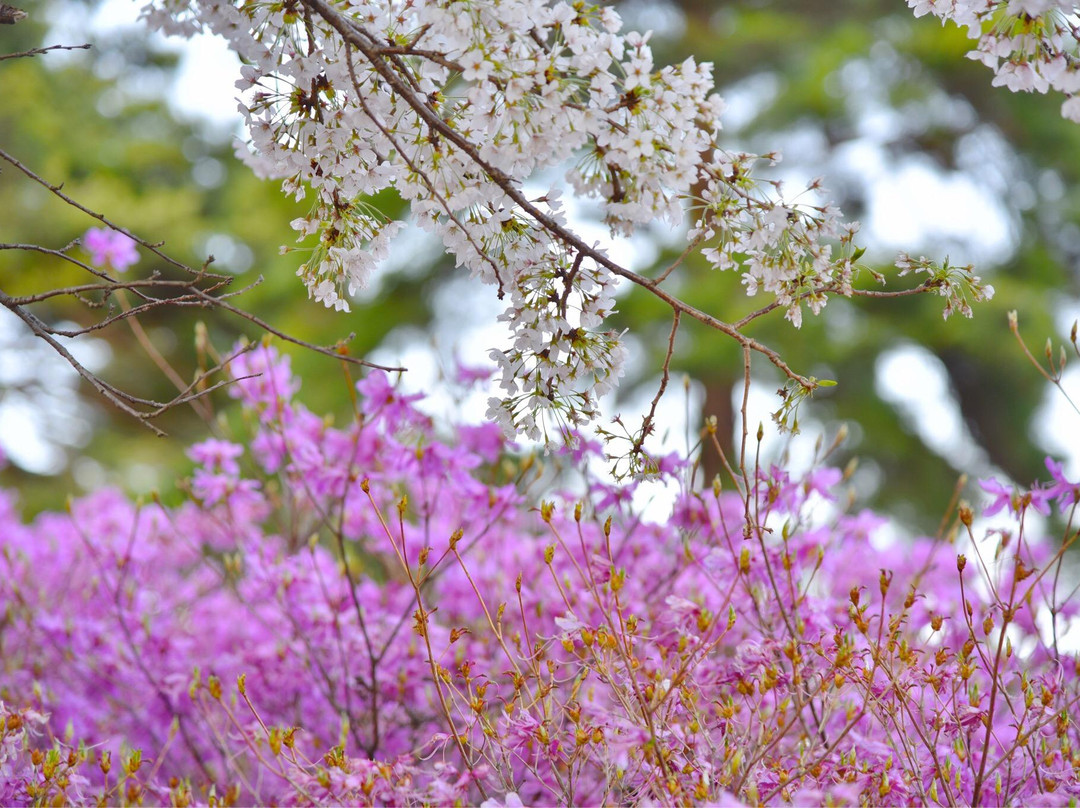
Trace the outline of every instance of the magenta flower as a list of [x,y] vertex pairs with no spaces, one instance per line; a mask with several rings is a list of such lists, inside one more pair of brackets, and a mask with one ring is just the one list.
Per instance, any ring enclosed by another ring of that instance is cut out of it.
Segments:
[[466,365],[459,361],[456,363],[455,376],[455,381],[459,384],[467,386],[478,383],[488,382],[497,368],[490,366],[478,366]]
[[1080,482],[1069,482],[1064,475],[1063,466],[1048,456],[1044,462],[1054,481],[1046,490],[1048,498],[1055,498],[1062,509],[1080,501]]
[[840,469],[829,467],[813,469],[807,476],[804,485],[807,495],[813,490],[828,501],[835,501],[836,497],[832,490],[842,481],[843,474]]
[[410,423],[419,425],[423,419],[418,412],[413,409],[412,403],[423,398],[423,394],[402,394],[391,381],[385,371],[373,370],[356,384],[356,388],[363,398],[361,410],[366,416],[384,419],[392,430]]
[[1025,492],[1023,502],[1028,503],[1040,513],[1047,517],[1050,513],[1050,507],[1049,502],[1055,495],[1054,489],[1043,487],[1035,484],[1028,492]]
[[[815,507],[817,496],[836,499],[842,474],[824,467],[798,477],[778,466],[759,473],[746,502],[736,490],[681,492],[670,517],[655,522],[629,506],[635,484],[613,485],[592,474],[585,456],[571,480],[505,482],[518,457],[494,424],[441,429],[379,371],[360,382],[362,418],[341,426],[304,408],[286,357],[263,345],[237,358],[235,386],[252,432],[196,443],[187,453],[197,465],[175,506],[134,502],[111,490],[74,500],[69,511],[21,519],[14,494],[0,489],[0,640],[0,804],[28,804],[26,783],[65,805],[106,804],[130,785],[156,804],[242,780],[241,804],[488,804],[492,806],[669,803],[673,790],[709,805],[918,804],[1062,805],[1079,793],[1071,730],[1080,700],[1071,657],[1058,652],[1040,626],[1076,620],[1077,598],[1056,597],[1052,575],[1018,589],[1010,579],[1049,563],[1057,545],[1002,530],[986,534],[987,543],[1024,554],[1024,563],[970,564],[961,580],[936,539],[918,539],[880,548],[867,539],[886,520],[869,511],[838,518]],[[1049,464],[1055,483],[1025,490],[988,480],[994,508],[1016,515],[1074,492],[1058,466]],[[454,763],[461,737],[493,752],[465,769]],[[1006,609],[1010,642],[1026,653],[997,655]],[[141,749],[143,765],[124,781],[121,776],[133,749]],[[813,705],[795,706],[807,682],[818,683]],[[817,762],[789,781],[782,773],[804,758]],[[230,707],[242,692],[250,718],[240,720]],[[424,575],[423,614],[417,611],[416,574]],[[994,680],[1019,685],[988,700]],[[672,469],[686,459],[671,455],[656,462]],[[666,772],[650,746],[668,749]],[[815,732],[784,734],[804,721]],[[79,757],[78,740],[100,757]],[[637,699],[649,704],[650,728]]]
[[984,511],[984,515],[988,517],[996,514],[1006,507],[1012,512],[1018,513],[1030,506],[1043,515],[1049,515],[1050,511],[1049,500],[1059,495],[1058,486],[1050,487],[1041,487],[1035,484],[1030,490],[1020,491],[1009,487],[993,479],[979,480],[980,487],[988,493],[994,496],[994,500]]
[[124,272],[139,260],[135,242],[125,234],[104,228],[92,228],[87,231],[82,240],[83,245],[91,255],[91,263],[98,267],[102,267],[108,265],[118,272]]
[[993,501],[984,510],[984,516],[988,517],[996,514],[1008,505],[1011,509],[1013,490],[994,479],[979,480],[979,486],[988,493],[994,496]]
[[229,389],[230,396],[241,399],[248,407],[262,410],[266,419],[279,415],[285,404],[299,389],[299,381],[291,374],[290,359],[265,346],[258,346],[250,351],[236,355],[230,364],[230,372],[235,382]]
[[242,456],[244,449],[240,445],[216,439],[209,439],[191,446],[187,452],[189,458],[211,470],[219,469],[226,474],[235,475],[239,474],[239,466],[236,460]]

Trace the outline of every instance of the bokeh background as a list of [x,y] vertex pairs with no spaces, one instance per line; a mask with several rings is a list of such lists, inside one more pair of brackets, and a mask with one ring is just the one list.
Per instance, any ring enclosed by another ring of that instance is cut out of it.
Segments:
[[[657,65],[693,56],[714,63],[717,83],[728,104],[725,125],[732,148],[783,151],[779,175],[794,184],[819,176],[847,216],[861,221],[865,259],[887,273],[899,250],[975,265],[998,292],[971,320],[942,320],[938,298],[833,302],[797,332],[776,313],[750,329],[802,372],[840,382],[815,397],[800,417],[808,440],[848,423],[849,438],[836,462],[859,459],[854,484],[863,503],[890,511],[915,531],[936,527],[961,472],[975,478],[998,474],[1025,483],[1044,475],[1041,459],[1051,453],[1080,474],[1080,418],[1026,360],[1008,331],[1006,312],[1014,308],[1037,355],[1048,335],[1062,342],[1078,312],[1080,233],[1080,128],[1060,118],[1058,99],[993,89],[989,70],[964,57],[970,46],[963,32],[929,18],[917,20],[897,0],[743,0],[633,0],[616,4],[629,28],[651,31]],[[347,314],[330,312],[306,298],[295,272],[297,257],[278,253],[293,237],[287,223],[305,211],[232,157],[239,123],[232,86],[239,65],[209,37],[186,44],[149,35],[137,22],[138,3],[25,2],[28,20],[0,29],[0,53],[46,44],[91,42],[93,50],[0,62],[0,146],[69,193],[194,266],[211,254],[239,287],[261,281],[236,302],[306,341],[330,344],[353,331],[356,354],[410,368],[404,383],[413,389],[434,388],[456,359],[476,366],[500,339],[493,292],[458,274],[432,239],[412,228],[399,238],[388,264]],[[228,397],[217,396],[209,420],[185,407],[162,417],[163,440],[106,405],[8,313],[0,310],[0,446],[9,458],[0,485],[18,489],[28,512],[61,506],[66,496],[105,485],[170,497],[189,465],[182,453],[187,442],[231,430]],[[716,415],[726,442],[736,429],[742,365],[736,346],[690,322],[680,336],[662,428],[671,449],[693,444],[704,416]],[[94,223],[6,167],[0,173],[0,242],[31,242],[60,249]],[[633,361],[612,411],[639,410],[655,388],[670,321],[657,301],[627,288],[615,326],[628,328]],[[170,398],[174,389],[122,322],[71,348],[108,381],[145,397]],[[220,350],[257,331],[210,311],[162,308],[140,320],[159,351],[186,378],[197,369],[196,326],[201,321]],[[691,258],[672,279],[673,288],[695,305],[731,321],[756,307],[733,275],[715,274]],[[6,250],[0,253],[0,290],[14,294],[78,281],[71,269],[41,254]],[[289,351],[304,381],[303,399],[317,412],[347,412],[348,387],[337,363],[306,351]],[[643,273],[671,262],[684,244],[680,233],[661,228],[611,248]],[[99,315],[69,300],[37,309],[49,321],[87,324]],[[752,412],[767,421],[778,380],[759,362]],[[592,211],[582,206],[573,216],[595,239],[608,237]],[[167,271],[144,256],[137,272]],[[1064,386],[1080,392],[1080,378],[1070,369]],[[713,454],[704,454],[706,477],[718,468]]]

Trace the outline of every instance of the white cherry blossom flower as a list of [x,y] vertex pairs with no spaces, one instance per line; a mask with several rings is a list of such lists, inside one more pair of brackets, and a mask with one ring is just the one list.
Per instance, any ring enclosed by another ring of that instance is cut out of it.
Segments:
[[[248,91],[241,106],[248,139],[237,151],[259,176],[279,178],[284,192],[311,207],[291,224],[302,241],[287,252],[309,252],[298,271],[312,298],[335,310],[348,310],[348,297],[370,282],[402,222],[392,222],[369,201],[389,189],[409,203],[410,218],[439,239],[458,267],[493,287],[506,308],[498,319],[508,329],[505,344],[493,350],[501,396],[489,401],[489,416],[507,430],[550,438],[596,417],[598,399],[615,388],[627,358],[621,334],[608,328],[619,277],[645,282],[572,230],[556,192],[532,199],[525,184],[558,168],[574,194],[597,201],[613,235],[627,236],[660,219],[680,226],[691,209],[690,242],[715,269],[738,272],[748,294],[767,294],[797,327],[803,304],[818,313],[832,294],[852,294],[853,227],[845,227],[835,207],[812,199],[817,181],[791,195],[756,174],[759,163],[774,164],[780,156],[731,153],[722,133],[723,100],[714,90],[711,66],[691,59],[656,69],[647,33],[621,33],[621,19],[613,9],[551,0],[351,0],[345,5],[299,0],[299,6],[218,0],[152,0],[143,15],[161,30],[188,36],[207,30],[224,37],[244,62],[237,86]],[[908,0],[917,15],[931,13],[977,30],[976,56],[998,71],[995,81],[1014,89],[1066,92],[1063,115],[1080,118],[1080,78],[1054,48],[1063,35],[1050,24],[1019,37],[989,23],[1004,0]],[[1011,0],[1003,13],[1051,16],[1064,6],[1049,0]],[[967,297],[953,295],[948,304],[963,312]]]

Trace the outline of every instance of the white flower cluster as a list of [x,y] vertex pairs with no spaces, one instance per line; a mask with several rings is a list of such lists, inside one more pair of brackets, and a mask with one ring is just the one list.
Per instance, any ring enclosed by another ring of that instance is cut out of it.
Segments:
[[[858,253],[852,249],[858,223],[842,223],[838,209],[830,204],[819,206],[785,201],[781,184],[754,182],[751,174],[753,163],[759,159],[756,155],[721,153],[702,169],[707,179],[700,196],[701,215],[690,237],[706,245],[701,253],[717,269],[740,269],[749,296],[764,291],[774,296],[777,304],[786,309],[785,317],[797,328],[802,324],[802,303],[806,302],[814,314],[818,314],[827,302],[827,292],[850,296],[853,292],[851,282]],[[840,255],[834,258],[831,240],[840,246]],[[816,180],[808,190],[819,190]],[[772,194],[762,193],[771,185]]]
[[1046,93],[1050,88],[1067,96],[1062,106],[1062,116],[1080,123],[1080,31],[1078,27],[1078,8],[1075,2],[1059,0],[906,0],[917,16],[931,14],[967,28],[969,36],[978,42],[968,56],[985,64],[995,72],[993,86],[1004,86],[1013,91]]
[[[509,432],[520,430],[534,440],[572,439],[574,428],[597,416],[596,401],[613,388],[622,372],[625,351],[615,331],[597,331],[607,314],[614,310],[613,275],[584,262],[580,256],[571,262],[570,256],[537,250],[532,257],[519,264],[511,288],[511,304],[499,319],[508,323],[515,338],[510,351],[492,350],[491,355],[501,371],[501,384],[505,397],[489,399],[488,416]],[[548,434],[545,419],[536,416],[550,416],[558,427],[557,435]]]
[[[239,83],[249,139],[241,154],[260,174],[282,178],[288,194],[313,197],[310,214],[292,223],[301,238],[319,238],[299,272],[313,297],[333,308],[347,308],[347,297],[365,284],[399,226],[372,204],[373,194],[393,188],[407,202],[418,225],[438,234],[458,264],[497,288],[513,338],[511,349],[492,353],[502,370],[503,399],[493,399],[490,413],[508,429],[522,429],[535,437],[546,433],[540,422],[554,418],[561,431],[595,417],[595,401],[617,382],[625,355],[618,334],[602,327],[614,308],[613,289],[618,275],[648,284],[578,237],[566,223],[556,189],[536,200],[523,195],[524,182],[546,168],[572,163],[567,180],[578,194],[599,199],[613,233],[627,234],[652,220],[684,221],[688,199],[696,224],[690,235],[717,267],[742,269],[748,293],[772,293],[795,325],[801,322],[801,302],[819,312],[827,293],[850,294],[852,228],[844,229],[834,208],[785,202],[779,186],[753,178],[754,156],[724,152],[719,141],[722,100],[714,93],[710,67],[688,59],[678,66],[655,69],[647,35],[619,35],[621,20],[609,7],[539,0],[154,0],[143,14],[163,31],[188,35],[206,29],[225,37],[244,63]],[[835,259],[829,240],[839,241],[842,255]]]
[[968,318],[973,316],[971,301],[980,302],[992,299],[996,290],[992,285],[984,284],[979,276],[973,274],[973,267],[969,265],[962,267],[950,265],[947,259],[940,265],[924,257],[916,259],[902,253],[895,262],[900,276],[924,273],[926,277],[922,284],[923,288],[946,299],[942,317],[946,319],[957,312]]

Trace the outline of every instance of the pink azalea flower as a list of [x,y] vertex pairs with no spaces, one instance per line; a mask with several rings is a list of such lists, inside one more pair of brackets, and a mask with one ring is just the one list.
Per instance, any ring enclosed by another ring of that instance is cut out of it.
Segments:
[[467,365],[459,361],[456,364],[455,380],[459,383],[466,386],[478,383],[484,383],[490,380],[491,376],[496,372],[496,368],[489,366],[477,366]]
[[[1057,486],[1045,487],[1035,485],[1024,492],[1007,486],[993,479],[979,481],[980,488],[995,497],[983,514],[988,517],[996,514],[1006,507],[1011,511],[1018,513],[1030,506],[1043,515],[1049,515],[1050,511],[1049,500],[1061,495],[1061,485],[1064,481],[1063,476]],[[1050,465],[1052,461],[1048,460],[1047,463],[1053,475],[1056,470]]]
[[118,272],[124,272],[139,260],[135,242],[125,234],[104,228],[92,228],[87,231],[82,240],[83,245],[91,255],[91,263],[98,267],[102,267],[108,265]]
[[1045,460],[1045,464],[1055,482],[1045,490],[1048,498],[1056,498],[1059,506],[1063,509],[1076,502],[1080,501],[1080,482],[1070,482],[1065,478],[1062,464],[1055,461],[1048,456]]
[[993,500],[984,510],[984,516],[993,516],[1009,505],[1010,509],[1013,490],[994,479],[979,480],[979,486],[985,491],[995,497]]
[[220,469],[224,473],[231,475],[239,475],[239,467],[237,460],[243,453],[243,447],[233,443],[216,439],[209,439],[189,447],[187,454],[190,458],[210,470]]

